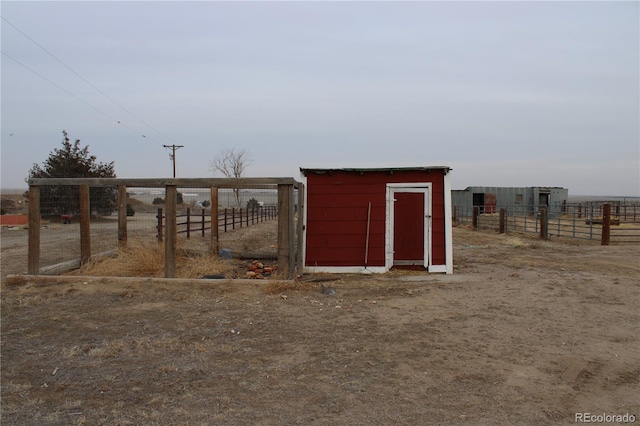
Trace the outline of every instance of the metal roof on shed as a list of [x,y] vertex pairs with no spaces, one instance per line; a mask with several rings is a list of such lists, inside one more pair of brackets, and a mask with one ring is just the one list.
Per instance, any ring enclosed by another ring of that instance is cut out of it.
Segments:
[[440,170],[444,170],[445,174],[452,168],[445,166],[423,166],[421,167],[394,167],[372,168],[302,168],[301,166],[300,171],[306,175],[308,172],[319,174],[337,172],[355,172],[359,173],[374,172],[385,172],[406,171],[421,171]]

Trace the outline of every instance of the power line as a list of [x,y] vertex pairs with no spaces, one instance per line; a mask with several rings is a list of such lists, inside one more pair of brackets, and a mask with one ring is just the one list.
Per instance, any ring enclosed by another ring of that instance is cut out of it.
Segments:
[[[80,102],[85,105],[112,121],[126,128],[137,135],[139,135],[139,133],[133,129],[123,124],[116,119],[110,116],[101,110],[85,101],[49,79],[12,57],[3,51],[1,49],[0,51],[2,54],[24,68],[33,73],[47,82]],[[141,136],[145,137],[144,135]]]
[[[134,114],[107,94],[101,90],[70,67],[60,59],[12,23],[5,18],[0,16],[0,18],[50,56],[87,84],[131,116],[165,139],[175,144],[175,142],[145,121]],[[120,121],[116,120],[118,124],[125,126]],[[5,54],[8,57],[18,63],[18,61]],[[31,71],[35,73],[35,72],[24,65],[20,64]],[[46,80],[55,85],[50,80],[44,79]],[[95,107],[88,105],[92,108],[95,109]],[[66,93],[70,94],[69,92],[65,91]],[[42,76],[36,73],[38,75],[43,78]],[[60,88],[57,84],[56,87]],[[71,95],[77,98],[75,95]],[[83,100],[82,102],[86,104]]]

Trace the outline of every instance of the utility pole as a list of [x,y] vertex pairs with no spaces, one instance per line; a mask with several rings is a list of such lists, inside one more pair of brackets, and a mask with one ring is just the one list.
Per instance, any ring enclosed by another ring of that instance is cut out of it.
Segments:
[[172,160],[173,164],[173,177],[175,180],[176,174],[176,158],[175,156],[176,150],[183,147],[182,145],[178,145],[172,144],[174,145],[163,145],[164,148],[169,148],[173,151],[170,155],[170,159]]

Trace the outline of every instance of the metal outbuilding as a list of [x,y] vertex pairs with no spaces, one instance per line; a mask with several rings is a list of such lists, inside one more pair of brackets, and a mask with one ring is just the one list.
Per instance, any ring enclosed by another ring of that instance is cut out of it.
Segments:
[[549,213],[561,213],[568,200],[568,189],[559,187],[484,187],[474,186],[461,190],[452,190],[452,197],[453,205],[460,209],[469,210],[473,207],[479,207],[481,213],[496,213],[501,207],[521,208],[535,214],[542,207],[547,209]]
[[300,168],[305,189],[303,247],[302,251],[304,272],[385,272],[393,268],[417,268],[432,272],[453,274],[450,168],[442,166],[428,167],[376,168]]

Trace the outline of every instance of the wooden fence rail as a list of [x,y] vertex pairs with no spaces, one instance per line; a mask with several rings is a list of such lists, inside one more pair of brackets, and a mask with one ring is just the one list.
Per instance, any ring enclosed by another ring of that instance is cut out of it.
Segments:
[[[265,206],[255,206],[252,208],[227,208],[218,211],[217,222],[218,231],[229,232],[236,229],[236,226],[240,228],[247,227],[273,219],[278,216],[277,205],[267,205]],[[211,217],[206,213],[205,209],[201,209],[200,212],[192,213],[190,208],[186,208],[186,213],[176,215],[177,223],[177,234],[186,234],[186,238],[190,239],[192,232],[199,232],[203,238],[206,231],[211,229]],[[162,243],[164,233],[166,216],[164,214],[162,208],[158,208],[157,215],[157,240]]]
[[543,240],[552,236],[591,240],[600,240],[602,245],[608,245],[612,242],[617,243],[640,243],[640,228],[629,222],[623,222],[616,214],[615,206],[606,203],[598,210],[599,216],[585,216],[582,211],[577,210],[571,215],[566,213],[559,215],[551,216],[546,209],[542,208],[532,215],[524,214],[528,209],[499,208],[499,214],[481,214],[477,205],[472,210],[459,206],[453,206],[453,220],[457,223],[470,223],[472,229],[492,229],[501,233],[518,232],[528,233],[533,232],[537,233]]
[[[165,218],[161,231],[164,236],[165,262],[165,278],[176,278],[176,269],[178,221],[177,212],[177,188],[210,188],[211,200],[210,222],[217,220],[220,226],[220,214],[218,210],[218,189],[273,189],[277,188],[278,202],[275,208],[277,219],[277,252],[279,272],[289,279],[294,279],[296,270],[302,270],[302,258],[295,252],[294,237],[295,233],[294,204],[294,189],[298,189],[299,202],[301,203],[304,185],[291,178],[181,178],[177,179],[155,178],[35,178],[29,179],[29,231],[28,254],[28,273],[32,275],[40,273],[40,224],[41,213],[40,208],[41,186],[75,186],[80,188],[80,238],[81,253],[80,264],[91,258],[90,221],[90,207],[87,196],[90,187],[110,187],[117,188],[119,196],[118,209],[118,245],[122,247],[127,245],[126,187],[165,188]],[[218,226],[213,226],[210,235],[212,253],[218,253]],[[248,224],[249,216],[240,214],[236,223],[233,210],[231,227],[242,224]],[[302,230],[300,221],[298,223],[299,240]],[[203,228],[207,220],[201,220]],[[187,220],[190,233],[190,220]]]

